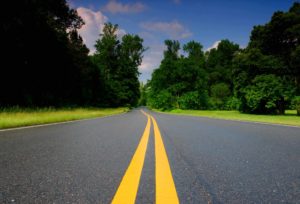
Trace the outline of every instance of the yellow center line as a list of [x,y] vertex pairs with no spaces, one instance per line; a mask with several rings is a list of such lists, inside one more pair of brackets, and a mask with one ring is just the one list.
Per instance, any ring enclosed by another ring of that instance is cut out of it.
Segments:
[[114,197],[112,201],[112,204],[134,204],[135,202],[136,196],[138,189],[140,179],[143,166],[145,158],[146,151],[149,138],[150,132],[151,121],[149,116],[147,116],[148,120],[142,137],[134,155],[125,173]]
[[176,189],[168,159],[167,154],[165,149],[160,131],[155,118],[145,112],[141,110],[141,111],[148,119],[143,135],[130,163],[112,201],[112,204],[131,204],[135,203],[136,196],[138,189],[140,179],[145,158],[146,151],[150,133],[151,119],[154,127],[155,151],[155,166],[156,200],[156,204],[178,204],[179,200],[177,194]]
[[142,110],[140,110],[142,113],[143,114],[147,117],[149,117],[150,119],[151,116]]
[[154,117],[150,116],[152,120],[154,128],[155,148],[155,162],[156,166],[155,166],[156,188],[156,204],[175,204],[179,203],[178,195],[177,194],[175,185],[169,163],[166,151],[163,142],[159,128],[156,121]]

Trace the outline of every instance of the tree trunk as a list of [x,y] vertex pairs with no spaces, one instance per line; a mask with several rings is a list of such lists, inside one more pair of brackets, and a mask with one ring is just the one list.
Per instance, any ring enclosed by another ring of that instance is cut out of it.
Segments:
[[278,114],[280,115],[284,115],[285,113],[285,104],[284,99],[282,96],[281,98],[278,102],[277,104]]

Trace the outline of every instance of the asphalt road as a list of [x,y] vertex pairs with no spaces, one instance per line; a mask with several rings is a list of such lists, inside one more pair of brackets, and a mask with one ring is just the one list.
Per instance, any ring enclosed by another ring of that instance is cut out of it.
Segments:
[[[292,127],[229,121],[187,116],[177,116],[144,111],[155,118],[159,128],[156,131],[152,120],[148,141],[146,142],[145,157],[138,157],[139,161],[144,161],[136,196],[136,203],[155,203],[158,185],[163,185],[164,179],[159,180],[156,176],[171,170],[170,182],[175,184],[176,195],[181,203],[300,203],[300,128]],[[0,131],[0,203],[110,203],[116,195],[126,175],[134,156],[143,134],[147,137],[144,131],[149,119],[137,108],[129,113],[109,117],[41,127],[6,131]],[[159,137],[157,132],[161,132],[164,148],[155,146]],[[162,160],[162,164],[156,162],[166,153],[168,161]],[[172,185],[166,184],[164,188],[172,188]],[[158,172],[157,165],[161,168],[163,172]],[[131,186],[125,186],[130,192]],[[136,170],[138,165],[131,167]],[[136,174],[128,176],[133,178]],[[155,158],[156,154],[161,156]]]

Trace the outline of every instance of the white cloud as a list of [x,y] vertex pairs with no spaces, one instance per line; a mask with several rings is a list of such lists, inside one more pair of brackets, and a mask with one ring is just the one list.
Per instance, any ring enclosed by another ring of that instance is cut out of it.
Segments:
[[154,69],[158,68],[163,57],[163,53],[165,49],[165,46],[161,44],[152,44],[149,48],[144,54],[144,57],[142,63],[139,68],[139,71],[142,73],[140,77],[140,80],[144,82],[151,78],[151,75]]
[[148,72],[153,70],[153,69],[158,67],[162,59],[164,50],[165,50],[165,46],[161,45],[154,45],[150,47],[149,48],[146,52],[145,52],[142,64],[141,63],[140,70],[143,71],[148,71]]
[[95,41],[99,38],[99,34],[101,33],[104,26],[104,23],[109,19],[105,16],[99,11],[96,12],[89,9],[83,7],[79,7],[77,10],[78,14],[81,16],[85,23],[78,32],[82,37],[84,41],[84,42],[90,50],[90,54],[95,52]]
[[192,36],[192,33],[185,27],[180,23],[177,21],[173,21],[171,22],[145,22],[140,25],[142,28],[148,31],[164,33],[165,34],[172,38],[177,39],[183,39]]
[[111,0],[104,6],[103,11],[105,11],[109,12],[113,14],[120,13],[136,13],[141,12],[146,9],[146,6],[142,3],[138,2],[129,4],[123,4],[119,2],[116,0]]
[[[90,50],[90,54],[94,53],[95,49],[94,44],[95,46],[96,41],[101,36],[99,36],[103,29],[104,25],[108,20],[109,19],[105,16],[99,11],[95,11],[83,7],[79,7],[77,10],[78,14],[81,16],[85,23],[78,31],[81,36],[82,36],[83,40],[86,45]],[[126,34],[125,30],[121,29],[120,28],[117,32],[118,39],[119,38]]]
[[219,44],[221,41],[220,40],[215,42],[214,42],[212,46],[208,47],[205,51],[210,51],[212,49],[217,48]]

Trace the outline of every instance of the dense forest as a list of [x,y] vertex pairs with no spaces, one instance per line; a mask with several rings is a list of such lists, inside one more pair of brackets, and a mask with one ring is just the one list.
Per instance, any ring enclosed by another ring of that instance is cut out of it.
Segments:
[[41,1],[31,0],[21,0],[16,7],[14,1],[7,2],[1,24],[2,42],[2,60],[0,85],[1,89],[0,100],[0,107],[18,106],[25,107],[39,107],[52,106],[56,107],[77,106],[100,106],[104,107],[133,106],[137,104],[140,94],[138,76],[138,67],[141,63],[144,48],[143,41],[139,36],[127,34],[119,40],[116,33],[119,26],[107,23],[97,42],[95,41],[96,53],[90,57],[89,51],[77,31],[84,23],[75,10],[70,8],[65,0],[45,0]]
[[166,49],[164,53],[164,57],[159,67],[153,72],[151,80],[145,85],[141,86],[141,103],[154,108],[167,109],[214,109],[237,110],[248,113],[269,114],[284,114],[285,109],[290,108],[297,108],[300,115],[300,3],[294,3],[287,13],[279,11],[274,13],[270,21],[264,25],[254,26],[250,37],[250,41],[247,47],[243,49],[233,42],[226,39],[221,41],[216,48],[204,52],[201,44],[194,41],[189,42],[183,46],[184,55],[179,55],[181,46],[179,42],[175,40],[165,40]]

